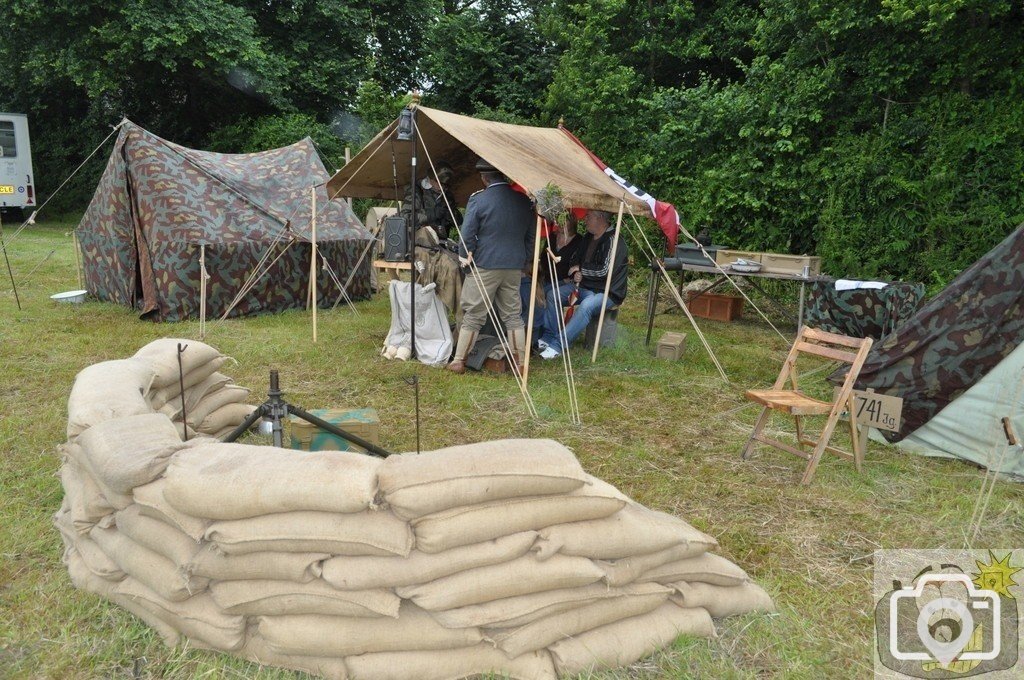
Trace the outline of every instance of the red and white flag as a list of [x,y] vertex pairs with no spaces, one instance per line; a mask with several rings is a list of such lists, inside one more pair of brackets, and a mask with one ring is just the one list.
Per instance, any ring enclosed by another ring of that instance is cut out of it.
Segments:
[[674,255],[676,244],[680,230],[680,221],[675,207],[671,204],[660,201],[627,181],[616,173],[591,151],[576,137],[562,126],[558,127],[584,150],[599,168],[609,177],[631,195],[646,203],[650,208],[652,216],[656,221],[667,239],[667,249],[669,256]]

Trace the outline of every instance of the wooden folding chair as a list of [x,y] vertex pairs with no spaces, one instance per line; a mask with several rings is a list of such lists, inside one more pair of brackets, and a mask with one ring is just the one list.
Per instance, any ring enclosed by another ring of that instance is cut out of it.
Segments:
[[[804,326],[799,333],[772,388],[768,390],[747,390],[746,397],[750,400],[765,405],[742,452],[742,458],[747,459],[758,441],[806,459],[808,464],[801,481],[805,485],[810,483],[822,455],[827,451],[854,461],[857,471],[861,470],[866,444],[854,421],[854,402],[853,387],[872,345],[872,338],[859,339],[817,330]],[[797,358],[801,353],[814,355],[850,364],[850,369],[833,402],[822,401],[805,395],[798,388]],[[761,434],[773,410],[793,415],[796,427],[796,439],[800,449]],[[844,408],[848,411],[853,453],[829,445],[829,442]],[[819,437],[814,439],[806,435],[801,421],[803,417],[827,415],[827,420]],[[787,381],[791,383],[792,389],[783,389]],[[802,447],[811,447],[811,452],[805,451]]]

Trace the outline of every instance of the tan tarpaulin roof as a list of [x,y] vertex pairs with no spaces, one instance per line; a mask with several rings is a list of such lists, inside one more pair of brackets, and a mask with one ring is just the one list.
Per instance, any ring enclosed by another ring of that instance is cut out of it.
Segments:
[[[622,200],[638,214],[649,214],[649,206],[628,193],[600,170],[584,150],[561,129],[525,126],[487,121],[419,106],[416,115],[419,143],[417,176],[422,177],[429,172],[428,156],[435,164],[444,159],[456,171],[452,184],[458,205],[464,205],[472,193],[482,188],[478,173],[473,167],[479,156],[484,158],[533,196],[551,182],[559,188],[571,206],[617,211]],[[412,143],[395,139],[397,120],[381,132],[342,169],[327,183],[330,197],[374,198],[390,200],[401,199],[410,181]]]

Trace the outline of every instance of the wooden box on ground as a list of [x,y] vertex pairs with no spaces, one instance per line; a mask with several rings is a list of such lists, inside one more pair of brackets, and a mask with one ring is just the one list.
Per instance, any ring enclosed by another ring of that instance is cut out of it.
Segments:
[[[379,444],[379,418],[375,409],[368,408],[364,409],[324,409],[310,410],[311,414],[332,424],[349,433],[375,444]],[[296,417],[292,415],[290,423],[291,448],[308,451],[335,450],[365,452],[363,448]]]
[[808,266],[809,276],[816,276],[820,274],[821,268],[821,258],[814,256],[764,253],[761,259],[763,272],[769,273],[802,274],[804,267]]
[[743,305],[743,298],[738,296],[714,294],[701,294],[691,298],[687,303],[688,308],[694,316],[720,321],[730,322],[741,317]]
[[753,262],[761,262],[763,253],[751,251],[736,250],[720,249],[715,254],[715,260],[718,265],[722,266],[734,263],[737,259],[741,259]]
[[661,337],[656,347],[655,356],[660,359],[664,359],[674,361],[680,359],[683,355],[685,351],[686,333],[666,332]]

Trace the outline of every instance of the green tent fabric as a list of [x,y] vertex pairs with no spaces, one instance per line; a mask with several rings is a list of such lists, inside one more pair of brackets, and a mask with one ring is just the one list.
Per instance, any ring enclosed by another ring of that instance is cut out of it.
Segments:
[[[354,299],[370,296],[370,262],[368,257],[352,272],[370,236],[344,201],[328,201],[325,185],[328,175],[309,138],[284,148],[249,154],[223,154],[193,150],[167,141],[125,120],[92,200],[76,231],[82,254],[87,289],[95,298],[134,307],[146,319],[173,321],[198,317],[200,308],[200,254],[204,251],[207,274],[207,317],[238,316],[306,306],[309,283],[312,213],[311,190],[316,187],[317,200],[316,241],[323,259],[317,271],[318,305],[333,306],[341,293],[335,279],[344,284],[352,273],[346,293]],[[251,288],[231,307],[245,284],[251,281]]]
[[[997,246],[962,273],[941,292],[873,348],[856,383],[856,389],[873,389],[877,392],[904,398],[901,431],[881,433],[891,442],[905,441],[907,450],[968,459],[1001,472],[1024,472],[1024,451],[1019,447],[1009,453],[1000,422],[1003,417],[1010,417],[1020,432],[1024,432],[1024,333],[1024,225],[1020,226]],[[842,380],[844,370],[830,376],[834,383]]]

